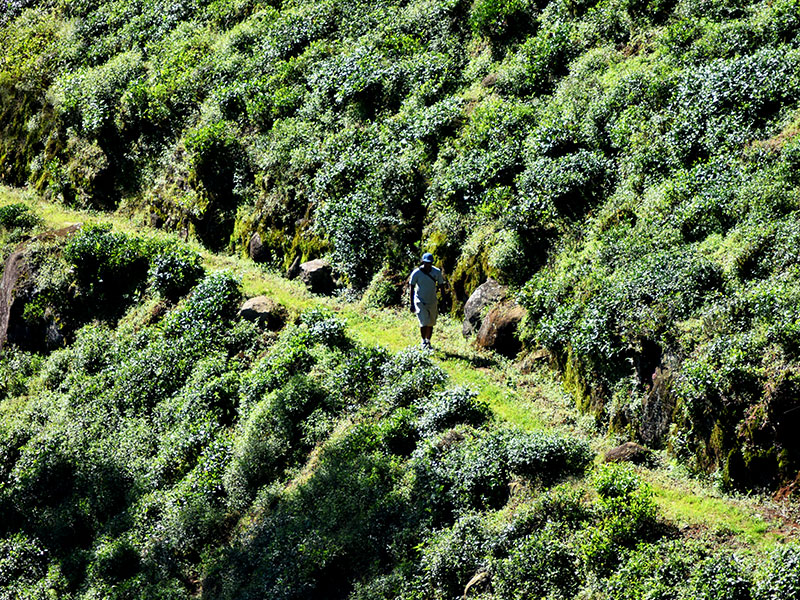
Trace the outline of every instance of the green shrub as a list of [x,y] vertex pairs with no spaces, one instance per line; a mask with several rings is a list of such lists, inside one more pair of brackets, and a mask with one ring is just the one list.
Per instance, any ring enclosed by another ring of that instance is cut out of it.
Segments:
[[306,311],[300,316],[300,320],[308,329],[310,342],[323,344],[332,348],[346,348],[348,341],[345,332],[346,325],[344,321],[334,316],[332,312],[324,309],[314,308]]
[[[582,150],[558,158],[540,157],[532,161],[521,176],[521,187],[524,194],[531,198],[531,202],[543,202],[553,207],[556,212],[570,218],[577,218],[583,215],[600,201],[604,199],[612,187],[613,179],[611,165],[601,153]],[[533,200],[537,195],[543,198]]]
[[459,424],[465,424],[477,427],[489,419],[491,412],[485,403],[476,400],[478,394],[464,387],[456,387],[437,393],[428,399],[425,399],[415,405],[421,414],[416,422],[416,426],[423,435],[430,436]]
[[289,452],[292,439],[291,425],[274,407],[274,391],[271,396],[253,406],[246,419],[242,422],[233,448],[232,459],[225,472],[225,486],[233,507],[242,508],[252,501],[257,490],[262,486],[268,484],[278,476]]
[[64,259],[74,267],[77,282],[89,297],[100,305],[129,300],[134,292],[141,287],[146,278],[148,266],[147,253],[142,240],[125,234],[112,232],[110,225],[95,225],[84,227],[69,240],[64,249]]
[[447,380],[447,376],[441,368],[433,362],[430,356],[417,347],[413,347],[395,354],[383,367],[382,372],[383,381],[380,396],[381,400],[392,406],[407,406],[419,399],[439,390]]
[[350,284],[357,289],[365,287],[372,277],[376,257],[384,256],[384,240],[381,233],[395,220],[382,215],[381,202],[370,192],[359,190],[339,199],[331,200],[323,206],[318,216],[320,224],[333,244],[332,257],[335,263],[348,277]]
[[560,78],[567,74],[567,64],[576,54],[579,49],[573,38],[573,25],[564,21],[559,21],[551,27],[541,28],[535,35],[530,37],[517,47],[514,52],[509,54],[499,70],[497,86],[506,93],[521,96],[539,95],[551,91]]
[[150,267],[148,273],[148,286],[157,293],[171,300],[175,300],[189,291],[205,273],[201,263],[201,256],[185,247],[176,245],[164,249],[150,260]]
[[5,205],[0,207],[0,225],[8,230],[15,229],[29,230],[40,225],[43,221],[33,211],[30,207],[22,203],[14,203],[16,204]]
[[561,531],[560,535],[565,538],[568,531],[579,531],[594,520],[593,508],[585,501],[583,490],[572,488],[567,483],[546,490],[533,501],[517,507],[510,522],[500,530],[494,542],[496,554],[500,556],[506,556],[516,548],[519,540],[530,536],[551,526]]
[[771,552],[763,566],[756,574],[752,600],[800,600],[800,548],[795,544],[790,544],[785,546],[777,548]]
[[69,583],[58,565],[49,564],[52,556],[48,549],[38,540],[21,533],[0,540],[0,587],[3,591],[3,598],[39,598],[54,594],[67,596]]
[[[469,23],[473,33],[486,35],[499,38],[517,29],[525,30],[533,27],[531,11],[532,13],[533,3],[527,0],[478,0],[472,4],[469,17]],[[518,22],[528,20],[528,27]]]
[[574,438],[568,438],[557,435],[534,432],[530,433],[515,432],[508,435],[505,447],[509,467],[515,473],[548,484],[566,476],[582,474],[592,462],[593,454],[587,442]]
[[43,360],[39,356],[12,348],[6,348],[0,356],[0,399],[19,397],[25,395],[31,380],[43,366]]
[[167,495],[168,500],[162,521],[166,536],[166,543],[179,559],[199,556],[206,546],[214,543],[225,530],[226,516],[224,474],[231,460],[232,442],[230,432],[223,431],[217,434],[203,450],[195,466]]
[[421,548],[422,555],[420,561],[421,573],[415,586],[426,591],[426,597],[443,600],[457,597],[462,594],[467,583],[475,573],[488,568],[491,554],[491,532],[480,514],[469,514],[460,518],[450,527],[430,535],[425,541]]
[[388,269],[384,268],[376,273],[365,290],[362,299],[362,304],[367,307],[374,308],[384,308],[398,305],[402,303],[403,298],[404,286],[398,285],[397,278],[392,276]]
[[695,573],[693,585],[697,598],[704,600],[751,600],[752,573],[746,561],[735,555],[725,553],[721,553],[704,560]]
[[238,132],[233,124],[220,121],[191,131],[187,134],[185,143],[191,169],[190,180],[204,201],[198,214],[194,216],[195,230],[203,243],[211,249],[219,250],[227,246],[233,233],[237,207],[251,192],[253,178],[248,157],[242,145]]
[[558,599],[574,598],[581,584],[578,567],[578,556],[574,549],[560,539],[559,531],[546,528],[544,530],[524,538],[516,543],[508,557],[492,562],[492,588],[499,597],[520,600],[536,597]]
[[140,570],[140,556],[136,548],[132,546],[129,540],[121,538],[111,540],[107,539],[100,542],[94,551],[94,555],[89,571],[89,578],[97,578],[109,582],[120,582],[135,575]]
[[229,272],[219,272],[207,276],[197,284],[185,302],[164,318],[163,325],[166,336],[181,336],[184,341],[189,341],[193,344],[210,341],[215,335],[219,335],[234,318],[238,309],[241,298],[240,281]]
[[599,497],[600,516],[603,520],[602,527],[615,543],[633,544],[656,533],[657,508],[653,498],[653,492],[647,484],[642,482],[629,465],[612,465],[603,465],[594,476],[594,485]]
[[642,544],[624,557],[618,569],[602,584],[603,595],[611,600],[634,600],[655,599],[668,600],[676,598],[693,597],[695,593],[690,584],[692,572],[703,555],[701,551],[694,543],[667,541],[654,544]]
[[461,212],[468,210],[480,204],[486,190],[498,185],[510,185],[522,170],[523,141],[532,124],[534,113],[527,104],[517,101],[505,100],[497,96],[489,96],[481,101],[470,114],[457,139],[446,144],[440,151],[438,159],[433,165],[433,173],[428,194],[444,206],[450,206]]
[[279,387],[293,375],[310,369],[314,363],[314,359],[310,353],[310,336],[307,329],[288,326],[282,332],[278,341],[265,356],[258,360],[244,378],[241,388],[241,403],[240,412],[246,414],[252,404],[259,401],[269,392]]
[[[739,147],[748,141],[758,137],[772,112],[771,107],[791,99],[796,89],[796,70],[794,66],[798,59],[796,52],[763,47],[753,54],[711,62],[698,69],[687,71],[678,84],[672,106],[678,117],[669,134],[670,144],[687,164],[726,148]],[[752,87],[753,76],[767,84]],[[726,90],[721,95],[716,90]]]
[[334,406],[351,408],[365,404],[374,396],[381,384],[381,370],[389,358],[387,352],[380,347],[366,348],[356,346],[348,351],[341,365],[336,368],[331,367],[326,379],[325,386],[328,393],[328,403]]
[[138,49],[116,55],[108,61],[93,67],[86,67],[68,71],[61,76],[55,86],[57,108],[67,122],[89,136],[95,137],[104,135],[108,127],[114,127],[114,119],[120,107],[120,102],[128,83],[141,76],[143,71],[142,56]]
[[424,438],[413,454],[410,467],[414,473],[419,503],[428,507],[435,519],[435,523],[447,522],[455,515],[463,514],[471,510],[498,509],[504,505],[509,495],[508,484],[510,479],[503,451],[504,437],[496,432],[487,433],[463,427],[434,438]]

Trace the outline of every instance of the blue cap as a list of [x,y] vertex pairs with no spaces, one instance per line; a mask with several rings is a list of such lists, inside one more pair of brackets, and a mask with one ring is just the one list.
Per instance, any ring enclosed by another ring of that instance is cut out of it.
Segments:
[[432,254],[428,252],[427,252],[422,255],[422,259],[421,259],[423,263],[433,263],[434,258]]

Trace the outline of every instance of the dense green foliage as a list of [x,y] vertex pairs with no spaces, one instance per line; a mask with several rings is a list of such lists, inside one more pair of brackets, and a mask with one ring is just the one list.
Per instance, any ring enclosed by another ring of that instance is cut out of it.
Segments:
[[7,230],[12,230],[16,229],[29,230],[39,225],[40,220],[27,205],[21,203],[17,203],[0,207],[0,226]]
[[[163,295],[152,283],[153,268],[169,270],[147,240],[91,226],[74,235],[64,247],[63,266],[93,297],[108,297],[120,272],[138,273],[144,287],[148,270],[137,263],[152,254],[150,285],[117,324],[114,315],[80,327],[69,345],[42,356],[11,348],[0,357],[0,548],[0,598],[258,598],[449,599],[460,595],[474,575],[486,599],[602,597],[625,599],[652,597],[653,590],[672,590],[674,598],[788,598],[796,592],[798,548],[787,545],[754,570],[744,557],[718,554],[698,543],[687,553],[673,544],[669,526],[660,520],[651,492],[631,467],[607,466],[582,479],[594,457],[586,442],[554,433],[521,431],[493,422],[490,411],[468,388],[447,386],[447,377],[424,350],[409,349],[395,355],[354,342],[342,321],[325,309],[309,309],[276,337],[239,318],[240,284],[225,271],[206,276],[156,314],[140,310]],[[184,246],[171,244],[170,254],[196,264]]]
[[[604,423],[654,445],[665,445],[701,471],[716,471],[732,486],[772,486],[792,478],[800,465],[800,449],[790,432],[797,428],[797,259],[798,78],[800,10],[796,1],[681,0],[667,1],[400,0],[383,2],[224,0],[179,0],[171,4],[123,0],[112,1],[11,2],[0,33],[2,114],[0,170],[6,183],[31,183],[42,192],[82,206],[111,207],[125,201],[148,209],[155,223],[194,232],[208,247],[242,249],[257,231],[275,267],[328,252],[351,286],[368,289],[367,302],[379,306],[399,300],[391,281],[401,281],[421,249],[433,250],[453,279],[454,311],[488,274],[520,287],[528,315],[526,343],[549,349],[567,374],[579,403]],[[185,261],[165,280],[157,265],[150,278],[166,297],[184,292],[195,273]]]
[[[5,2],[0,20],[0,179],[75,206],[108,209],[124,204],[147,211],[157,225],[193,234],[211,249],[243,250],[256,231],[275,267],[327,253],[349,286],[366,291],[366,304],[388,306],[421,249],[433,251],[453,280],[454,310],[489,275],[512,285],[528,314],[521,333],[527,348],[547,348],[581,409],[594,413],[598,424],[668,451],[730,487],[771,489],[796,478],[800,463],[800,272],[798,258],[800,202],[800,5],[797,0],[389,0],[377,2],[333,0],[50,0]],[[500,428],[467,389],[447,388],[445,374],[418,352],[391,355],[357,345],[332,315],[312,311],[273,340],[235,317],[238,284],[226,274],[206,277],[197,255],[180,247],[87,226],[65,241],[43,238],[29,245],[22,323],[38,335],[1,355],[0,504],[0,589],[13,596],[133,597],[454,597],[481,569],[490,574],[492,594],[499,597],[604,597],[796,598],[797,549],[790,546],[761,567],[699,546],[683,554],[660,528],[649,492],[630,475],[597,473],[594,490],[548,487],[585,469],[590,457],[581,441]],[[0,210],[5,255],[42,223],[20,204]],[[509,482],[525,492],[509,504]]]
[[85,226],[65,234],[43,233],[32,241],[22,242],[25,237],[39,229],[42,221],[25,205],[12,204],[0,209],[0,219],[5,219],[9,228],[0,237],[0,247],[6,256],[16,249],[23,254],[22,276],[12,291],[17,308],[11,318],[24,333],[11,340],[16,346],[29,351],[51,350],[73,339],[76,331],[87,323],[96,320],[115,322],[132,306],[141,302],[149,291],[168,302],[175,302],[191,288],[205,273],[199,254],[185,246],[161,239],[141,237],[112,231],[108,225]]

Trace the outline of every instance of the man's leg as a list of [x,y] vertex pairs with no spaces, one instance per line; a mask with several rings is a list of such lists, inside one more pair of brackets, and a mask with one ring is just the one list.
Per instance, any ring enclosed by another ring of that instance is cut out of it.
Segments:
[[430,344],[431,336],[432,336],[433,326],[427,326],[423,328],[422,335],[423,339],[427,341],[427,344]]

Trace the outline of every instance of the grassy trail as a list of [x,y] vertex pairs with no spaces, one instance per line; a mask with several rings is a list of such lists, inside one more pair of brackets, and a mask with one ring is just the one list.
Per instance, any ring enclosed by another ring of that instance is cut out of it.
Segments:
[[[544,364],[524,375],[512,361],[476,349],[461,336],[461,323],[445,315],[434,331],[435,358],[454,384],[467,386],[478,392],[480,398],[488,403],[498,419],[524,429],[557,429],[587,438],[599,455],[623,440],[613,439],[598,432],[592,419],[576,411],[555,373]],[[762,497],[736,498],[721,494],[711,486],[695,480],[662,456],[656,469],[643,469],[641,474],[653,487],[661,513],[687,535],[713,539],[722,545],[761,551],[785,540],[800,538],[800,519],[797,505],[774,503]],[[210,270],[229,270],[241,277],[245,296],[266,295],[281,303],[294,315],[314,306],[326,306],[346,320],[356,338],[367,345],[379,345],[391,351],[397,351],[419,342],[416,320],[408,311],[396,309],[370,309],[338,299],[311,295],[298,281],[290,281],[242,257],[209,253],[196,244]],[[140,235],[160,237],[176,237],[148,227],[143,216],[89,212],[67,208],[23,195],[19,192],[0,187],[0,205],[24,200],[43,218],[48,228],[60,228],[72,223],[110,222],[119,229]]]

